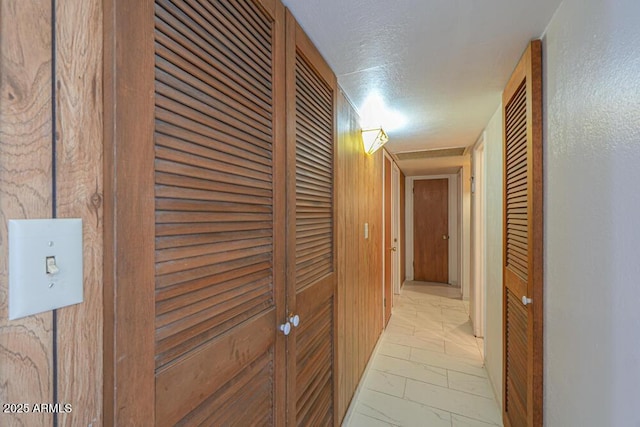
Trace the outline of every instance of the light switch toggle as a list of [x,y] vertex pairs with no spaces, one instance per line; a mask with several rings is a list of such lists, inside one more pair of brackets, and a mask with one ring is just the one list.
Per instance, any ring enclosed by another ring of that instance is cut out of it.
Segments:
[[57,265],[56,266],[56,261],[55,256],[47,256],[46,259],[46,273],[49,275],[54,275],[58,273],[60,271]]

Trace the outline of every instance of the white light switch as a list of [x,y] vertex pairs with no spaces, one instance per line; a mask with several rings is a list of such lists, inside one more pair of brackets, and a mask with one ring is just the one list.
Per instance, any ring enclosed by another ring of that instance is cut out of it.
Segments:
[[9,316],[11,320],[83,302],[83,266],[82,219],[48,219],[46,220],[9,220]]

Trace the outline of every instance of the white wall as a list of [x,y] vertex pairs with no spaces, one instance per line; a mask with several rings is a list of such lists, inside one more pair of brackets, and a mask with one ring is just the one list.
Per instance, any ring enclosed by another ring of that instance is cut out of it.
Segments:
[[545,218],[545,385],[545,425],[552,427],[583,426],[640,426],[640,211],[640,0],[564,0],[543,37],[545,117]]
[[496,395],[500,404],[502,399],[502,364],[503,356],[502,305],[503,221],[503,155],[502,106],[500,105],[485,129],[485,178],[486,222],[486,317],[485,350],[485,365]]

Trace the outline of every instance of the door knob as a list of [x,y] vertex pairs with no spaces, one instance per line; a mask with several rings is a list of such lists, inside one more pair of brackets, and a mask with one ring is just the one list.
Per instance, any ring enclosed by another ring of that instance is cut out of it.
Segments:
[[388,249],[390,249],[390,250],[395,252],[396,250],[397,252],[397,248],[395,246]]
[[286,337],[291,331],[291,323],[287,321],[283,324],[281,324],[279,328],[283,333]]
[[299,325],[300,319],[298,315],[290,315],[289,320],[293,327],[297,327]]
[[449,236],[448,235],[444,235],[442,236],[443,240],[448,240],[449,238]]
[[522,302],[525,306],[532,303],[533,301],[532,299],[527,297],[528,296],[522,296]]

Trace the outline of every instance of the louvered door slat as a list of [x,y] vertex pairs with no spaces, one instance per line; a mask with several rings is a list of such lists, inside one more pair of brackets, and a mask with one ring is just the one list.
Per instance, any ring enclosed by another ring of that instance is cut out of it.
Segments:
[[[240,195],[254,196],[258,198],[263,198],[264,204],[268,204],[271,194],[268,190],[246,186],[236,185],[211,181],[207,179],[197,178],[167,173],[163,173],[159,172],[156,177],[157,184],[171,186],[214,191]],[[194,218],[200,215],[194,213]],[[193,222],[203,222],[199,220]]]
[[[298,50],[298,55],[296,58],[296,72],[302,79],[296,83],[298,94],[303,89],[314,88],[309,91],[313,98],[322,99],[323,102],[331,104],[334,94],[333,89],[320,79],[318,79],[318,74],[314,69],[313,64],[309,64],[308,59],[306,64],[312,66],[299,66],[304,63],[297,60],[302,58],[306,55]],[[332,116],[330,113],[328,119],[332,120]]]
[[158,69],[168,72],[173,68],[179,69],[210,85],[212,89],[217,91],[228,99],[230,106],[242,105],[245,109],[269,119],[265,112],[269,104],[226,76],[215,68],[215,64],[211,64],[196,54],[183,48],[166,36],[158,34],[156,38],[156,60]]
[[[157,71],[157,77],[158,85],[162,85],[166,86],[165,92],[168,96],[174,92],[186,95],[193,98],[193,101],[189,101],[195,106],[197,101],[201,106],[204,105],[211,109],[211,117],[217,118],[233,126],[237,123],[250,127],[263,134],[271,134],[271,124],[269,120],[260,115],[251,113],[251,110],[238,110],[238,104],[227,97],[222,96],[210,86],[204,84],[191,76],[187,73],[171,69],[173,74],[162,71]],[[218,113],[216,116],[212,113]]]
[[188,118],[194,122],[209,127],[215,126],[219,131],[236,138],[241,139],[259,146],[265,147],[269,142],[269,135],[256,131],[251,127],[243,123],[234,123],[228,124],[223,121],[221,115],[215,113],[206,105],[196,101],[181,93],[166,87],[160,83],[156,83],[156,102],[158,107],[167,110]]
[[[244,7],[240,3],[229,7],[221,2],[204,2],[203,5],[212,16],[212,21],[218,21],[235,37],[239,40],[238,46],[247,46],[263,53],[266,57],[270,57],[270,48],[269,29],[263,26],[259,19],[255,20],[255,15],[260,13],[253,11],[244,18],[239,18],[235,15],[238,13],[238,9]],[[249,19],[254,25],[251,27],[246,26],[244,20]]]
[[[310,141],[314,141],[318,139],[318,135],[326,134],[327,130],[321,121],[316,116],[299,116],[297,124],[297,129],[298,137],[302,137],[307,139]],[[297,107],[308,114],[314,114],[314,113],[308,106],[298,102]],[[317,148],[321,150],[327,151],[327,147],[322,144],[318,144]],[[320,113],[315,111],[315,114],[322,114]]]
[[[189,142],[198,146],[199,151],[208,149],[242,158],[242,152],[244,151],[248,160],[258,163],[270,165],[270,145],[264,143],[256,144],[241,140],[237,140],[226,134],[214,129],[209,128],[186,118],[165,110],[158,108],[156,111],[156,135],[161,135],[173,137],[184,142]],[[169,139],[170,144],[176,141]],[[157,145],[162,145],[159,140]]]
[[[507,135],[506,144],[506,212],[507,230],[506,241],[512,239],[511,231],[513,226],[521,225],[523,233],[528,233],[528,212],[526,207],[513,208],[512,203],[515,197],[526,196],[528,188],[528,177],[526,168],[516,168],[522,161],[526,161],[527,151],[526,132],[524,138],[525,143],[520,142],[523,136],[518,134]],[[507,128],[526,128],[527,119],[526,110],[526,86],[523,82],[506,109],[506,122]],[[528,275],[528,246],[515,251],[514,246],[506,245],[506,266],[513,269],[526,282]]]
[[[320,90],[316,87],[310,87],[308,80],[310,77],[304,76],[306,77],[299,80],[298,92],[297,107],[308,112],[314,111],[317,116],[316,123],[321,126],[331,119],[331,112],[326,110],[325,106],[332,101],[330,97],[323,99],[313,94]],[[299,70],[301,78],[304,73],[304,70]]]
[[249,2],[236,0],[231,0],[228,2],[219,2],[220,5],[224,7],[233,15],[237,17],[241,25],[245,25],[257,34],[261,35],[267,44],[267,46],[270,46],[271,40],[271,28],[266,23],[266,22],[259,18],[262,12],[260,10],[253,2]]
[[[219,151],[216,157],[216,152],[208,147],[203,147],[168,135],[156,134],[156,159],[161,160],[166,160],[177,164],[173,168],[178,168],[185,164],[210,170],[211,172],[220,174],[219,180],[223,182],[237,179],[226,174],[258,180],[268,183],[271,177],[269,165],[261,164],[251,160],[249,154],[244,158],[237,155],[231,156]],[[170,171],[165,165],[164,170]],[[266,183],[261,185],[266,188]]]
[[[222,173],[206,168],[188,165],[183,163],[177,163],[174,161],[161,160],[159,156],[179,154],[172,158],[176,160],[180,158],[179,153],[167,150],[161,153],[159,149],[158,158],[155,164],[157,172],[166,174],[168,176],[173,175],[195,179],[201,179],[216,182],[222,186],[226,185],[228,189],[237,189],[230,192],[238,192],[244,190],[258,196],[266,196],[270,185],[264,181]],[[198,205],[198,201],[192,201],[190,206],[187,201],[181,201],[187,210],[206,210],[204,206]],[[178,206],[172,205],[173,210]],[[232,210],[232,205],[228,207]]]
[[263,269],[265,263],[269,269],[270,254],[264,254],[253,257],[195,269],[185,272],[179,272],[165,275],[156,278],[156,299],[159,301],[165,298],[169,298],[178,294],[184,294],[208,286],[216,286],[223,281],[237,277],[241,277],[246,274],[249,270],[254,268]]
[[[158,30],[163,28],[162,21],[172,21],[171,32],[178,33],[190,41],[189,45],[201,48],[228,70],[235,73],[244,80],[244,82],[263,94],[267,100],[271,90],[271,83],[268,71],[261,70],[255,64],[255,59],[247,57],[243,52],[237,49],[233,50],[229,44],[215,38],[212,34],[218,33],[216,26],[207,25],[207,30],[203,29],[200,22],[195,21],[184,12],[189,9],[184,1],[156,0],[156,16],[159,21],[157,26]],[[195,16],[199,15],[192,12]]]
[[271,127],[271,121],[265,114],[264,110],[247,100],[234,97],[233,91],[221,84],[217,80],[213,80],[210,84],[203,83],[208,80],[212,80],[210,75],[204,70],[191,64],[174,53],[158,45],[158,55],[156,59],[158,71],[166,75],[166,78],[172,77],[176,78],[205,93],[212,98],[229,107],[229,111],[239,117],[245,117],[267,127]]
[[526,316],[524,308],[513,294],[509,291],[507,298],[507,317],[506,346],[507,350],[506,371],[506,393],[505,410],[512,415],[511,421],[513,426],[527,426],[526,417],[527,394],[526,387],[527,359],[526,354],[526,336],[523,336],[521,331],[527,331]]
[[[224,15],[220,14],[211,2],[201,2],[194,0],[187,0],[185,3],[189,5],[190,9],[183,9],[192,19],[204,27],[208,27],[208,22],[216,21],[220,24],[211,34],[226,46],[232,51],[228,55],[231,59],[241,63],[243,62],[250,66],[259,67],[262,71],[265,78],[269,81],[271,72],[270,68],[271,64],[269,51],[262,45],[243,28],[231,24]],[[243,52],[238,56],[237,51]]]
[[[176,24],[173,16],[167,13],[161,7],[155,7],[159,13],[156,17],[157,40],[172,50],[177,52],[181,49],[185,49],[196,55],[206,62],[209,62],[218,71],[269,106],[270,100],[268,95],[270,89],[265,83],[218,54],[214,48],[208,45],[198,37],[199,36],[187,26],[180,23]],[[173,21],[171,25],[166,21]]]

